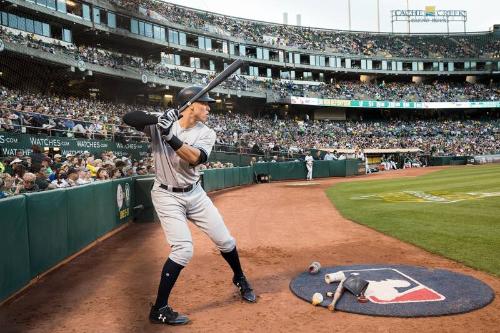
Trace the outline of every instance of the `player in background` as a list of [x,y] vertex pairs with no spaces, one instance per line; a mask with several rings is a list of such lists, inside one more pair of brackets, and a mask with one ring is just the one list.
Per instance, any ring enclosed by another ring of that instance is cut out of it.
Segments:
[[311,155],[309,151],[306,152],[305,160],[307,171],[306,180],[312,180],[313,168],[313,162],[314,158]]

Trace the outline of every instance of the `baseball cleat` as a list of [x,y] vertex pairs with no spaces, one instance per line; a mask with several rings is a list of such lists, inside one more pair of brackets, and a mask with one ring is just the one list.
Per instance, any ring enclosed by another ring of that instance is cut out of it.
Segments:
[[256,296],[251,287],[245,276],[243,276],[239,278],[233,278],[233,283],[239,288],[240,294],[243,300],[244,300],[251,303],[255,303],[256,301]]
[[159,324],[174,325],[183,325],[189,323],[189,318],[186,316],[177,312],[173,311],[173,309],[167,305],[157,310],[152,305],[149,317],[151,323]]

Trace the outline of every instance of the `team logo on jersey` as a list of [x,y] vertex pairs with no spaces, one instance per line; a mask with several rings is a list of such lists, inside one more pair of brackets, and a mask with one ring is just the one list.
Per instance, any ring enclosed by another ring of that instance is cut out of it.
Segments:
[[363,279],[369,282],[368,288],[365,290],[365,295],[371,303],[381,304],[410,303],[415,303],[444,301],[446,298],[442,294],[407,274],[403,273],[397,269],[393,268],[374,268],[372,269],[348,270],[343,272],[346,274],[354,274],[358,275]]

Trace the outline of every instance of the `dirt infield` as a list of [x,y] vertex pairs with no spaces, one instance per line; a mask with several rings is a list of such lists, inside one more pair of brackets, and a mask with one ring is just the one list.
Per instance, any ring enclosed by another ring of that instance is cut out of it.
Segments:
[[[314,180],[317,185],[307,186],[287,186],[286,182],[250,186],[216,193],[212,197],[237,241],[244,269],[259,296],[258,304],[246,304],[240,300],[231,281],[230,269],[205,235],[196,228],[192,228],[195,250],[193,261],[182,273],[170,299],[175,309],[190,315],[192,323],[183,327],[165,327],[150,325],[147,319],[150,302],[154,301],[159,275],[168,250],[159,224],[134,224],[45,277],[16,300],[0,309],[0,332],[327,332],[338,331],[417,332],[498,332],[500,328],[500,279],[491,276],[401,242],[344,219],[331,204],[323,190],[334,184],[345,181],[359,181],[399,176],[414,176],[432,171],[438,168],[426,168],[394,171],[367,176],[345,179],[338,178]],[[441,317],[404,319],[365,316],[339,312],[333,314],[322,308],[316,308],[294,296],[288,289],[290,280],[315,260],[326,266],[373,263],[407,264],[446,269],[471,275],[489,284],[495,291],[496,299],[485,308],[465,314]]]

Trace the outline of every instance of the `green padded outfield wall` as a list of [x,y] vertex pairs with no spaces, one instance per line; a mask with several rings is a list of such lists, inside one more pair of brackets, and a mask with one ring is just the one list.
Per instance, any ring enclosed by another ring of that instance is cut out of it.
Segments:
[[95,218],[97,222],[96,229],[97,237],[100,237],[112,230],[116,226],[115,217],[115,211],[114,207],[116,204],[115,196],[116,192],[114,189],[113,182],[108,181],[106,182],[97,182],[90,185],[93,191],[92,208],[95,212]]
[[314,161],[313,164],[313,173],[312,177],[315,178],[322,178],[329,177],[330,175],[330,171],[329,166],[332,161]]
[[[262,164],[266,164],[267,169],[271,177],[271,181],[275,181],[291,179],[305,179],[306,175],[306,167],[304,162],[285,162],[277,163],[270,162],[266,163],[260,163],[255,165],[258,165],[260,170],[264,171],[266,169]],[[267,172],[257,172],[258,174]]]
[[429,165],[432,166],[455,165],[466,165],[468,160],[472,157],[470,156],[434,156],[429,158]]
[[253,183],[254,179],[254,168],[249,166],[250,167],[242,167],[238,168],[239,172],[240,176],[239,174],[240,184],[243,185],[248,185]]
[[51,191],[26,194],[26,202],[28,222],[30,257],[31,277],[34,277],[47,270],[61,261],[69,255],[68,248],[68,212],[67,189],[60,189]]
[[132,208],[134,200],[133,178],[125,178],[119,180],[98,182],[73,188],[63,189],[34,193],[30,193],[0,200],[0,265],[1,269],[0,292],[0,301],[6,298],[24,286],[33,278],[53,267],[66,258],[77,252],[116,227],[130,221],[132,217]]
[[214,176],[216,180],[216,189],[219,190],[225,188],[225,173],[224,169],[214,169]]
[[4,300],[12,294],[26,285],[31,279],[30,271],[29,248],[28,227],[26,205],[26,199],[23,195],[10,198],[0,200],[0,296],[0,301]]
[[[98,219],[96,214],[96,210],[93,209],[94,205],[94,201],[100,200],[100,198],[107,194],[100,190],[100,184],[98,185],[89,184],[72,188],[66,189],[68,211],[67,215],[68,235],[68,255],[71,255],[77,252],[96,239],[97,239],[97,227]],[[47,192],[47,194],[52,194],[52,192]]]

